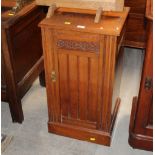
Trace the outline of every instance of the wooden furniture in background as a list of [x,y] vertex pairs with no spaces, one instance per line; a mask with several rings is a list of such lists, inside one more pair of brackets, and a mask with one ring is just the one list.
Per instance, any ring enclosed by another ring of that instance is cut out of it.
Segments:
[[146,0],[125,0],[125,6],[127,6],[131,8],[130,11],[127,22],[126,32],[125,39],[125,46],[127,46],[137,48],[145,48],[146,36],[145,38],[146,34],[145,25],[146,25],[145,18],[145,12],[146,4]]
[[21,102],[21,99],[30,87],[35,79],[41,74],[41,85],[45,85],[44,79],[44,75],[43,70],[44,72],[43,58],[41,40],[41,31],[38,24],[45,16],[41,8],[32,3],[27,5],[16,14],[14,16],[10,11],[15,4],[14,1],[6,1],[2,1],[2,15],[1,13],[2,21],[2,30],[1,28],[2,36],[2,49],[1,54],[2,58],[1,85],[1,96],[2,101],[5,101],[9,103],[10,110],[13,122],[17,122],[21,123],[24,119]]
[[130,121],[129,136],[129,143],[133,148],[137,148],[147,150],[153,150],[153,14],[152,16],[153,10],[153,1],[151,0],[147,0],[146,14],[147,22],[147,42],[145,58],[143,68],[142,76],[139,94],[138,99],[136,96],[133,100],[132,110],[131,115]]
[[[125,27],[125,22],[130,8],[125,8],[123,12],[115,13],[110,12],[108,16],[102,16],[99,23],[94,23],[94,15],[74,13],[67,13],[62,11],[68,11],[65,9],[61,8],[50,18],[44,19],[40,24],[42,31],[45,69],[49,119],[48,126],[49,133],[50,132],[83,140],[106,145],[110,145],[112,133],[120,102],[119,93],[119,89],[121,78],[121,70],[123,49],[122,44],[124,39]],[[110,14],[114,16],[116,17],[110,17]]]

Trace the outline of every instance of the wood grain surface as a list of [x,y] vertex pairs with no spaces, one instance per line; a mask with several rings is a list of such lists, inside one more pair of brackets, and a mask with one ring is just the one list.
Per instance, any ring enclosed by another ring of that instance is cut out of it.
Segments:
[[57,7],[75,8],[85,9],[96,10],[101,7],[105,11],[123,11],[124,5],[124,0],[94,0],[96,1],[92,0],[73,0],[75,1],[69,0],[36,0],[36,4],[38,5],[51,6],[52,4],[56,4]]

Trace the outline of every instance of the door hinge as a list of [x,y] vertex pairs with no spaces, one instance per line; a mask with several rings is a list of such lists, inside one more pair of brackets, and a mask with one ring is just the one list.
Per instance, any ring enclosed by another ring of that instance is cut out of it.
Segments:
[[148,90],[152,88],[152,78],[148,77],[146,77],[145,80],[145,86],[144,86],[146,90]]
[[56,75],[55,71],[52,71],[51,76],[52,82],[56,82]]

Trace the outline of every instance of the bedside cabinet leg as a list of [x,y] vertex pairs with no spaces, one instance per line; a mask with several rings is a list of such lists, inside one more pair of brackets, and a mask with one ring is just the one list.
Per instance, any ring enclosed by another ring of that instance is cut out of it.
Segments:
[[12,100],[8,102],[10,103],[9,104],[10,112],[12,117],[12,121],[15,122],[22,123],[24,119],[23,110],[22,109],[21,100]]
[[41,86],[45,87],[46,86],[45,77],[45,72],[43,70],[39,75],[39,81]]

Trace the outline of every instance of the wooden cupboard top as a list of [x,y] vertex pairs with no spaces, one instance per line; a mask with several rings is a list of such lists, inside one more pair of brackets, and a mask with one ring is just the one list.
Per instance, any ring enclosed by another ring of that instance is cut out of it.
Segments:
[[128,8],[130,7],[125,7],[123,12],[104,12],[99,23],[94,23],[95,14],[92,13],[94,12],[89,12],[89,14],[82,13],[84,14],[70,12],[70,13],[67,12],[63,12],[63,9],[58,10],[51,18],[47,18],[42,21],[38,26],[52,28],[62,30],[70,30],[83,32],[87,32],[100,34],[109,35],[119,36],[125,22],[130,9]]

